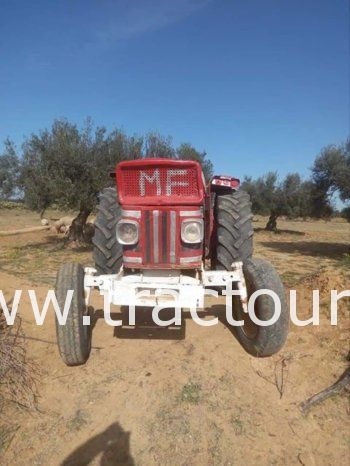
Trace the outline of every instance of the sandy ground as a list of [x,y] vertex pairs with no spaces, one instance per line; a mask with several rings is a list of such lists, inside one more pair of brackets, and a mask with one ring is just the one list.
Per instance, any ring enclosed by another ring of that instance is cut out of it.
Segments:
[[[122,328],[115,331],[99,319],[93,333],[93,349],[88,363],[82,367],[68,368],[60,360],[57,350],[53,314],[49,313],[43,327],[36,327],[26,291],[20,306],[29,358],[37,365],[38,411],[30,413],[12,409],[6,420],[18,427],[9,444],[1,453],[3,465],[109,465],[126,464],[149,465],[324,465],[348,464],[350,424],[348,398],[344,395],[329,399],[303,416],[298,407],[299,403],[335,381],[347,366],[346,356],[349,350],[349,303],[341,303],[338,327],[331,327],[329,319],[329,290],[334,287],[349,289],[348,256],[350,241],[350,225],[342,222],[280,222],[280,228],[289,231],[276,235],[259,231],[262,223],[256,222],[255,248],[257,256],[269,258],[279,270],[286,286],[297,288],[300,316],[306,318],[310,313],[312,288],[321,287],[321,327],[292,327],[286,347],[278,354],[268,359],[256,359],[245,353],[227,326],[222,323],[213,327],[198,327],[185,312],[182,328],[173,329],[151,329],[145,324],[139,324],[137,329]],[[59,262],[73,258],[85,264],[91,263],[90,251],[63,250],[57,247],[57,238],[45,232],[15,237],[0,238],[0,288],[8,298],[15,289],[35,289],[39,300],[45,296],[48,286],[52,286]],[[207,317],[225,312],[220,302],[207,302]],[[33,219],[18,216],[20,220],[11,219],[12,226],[33,225]],[[100,309],[102,304],[99,296],[93,296],[94,309]],[[6,217],[6,212],[0,219],[0,230]]]

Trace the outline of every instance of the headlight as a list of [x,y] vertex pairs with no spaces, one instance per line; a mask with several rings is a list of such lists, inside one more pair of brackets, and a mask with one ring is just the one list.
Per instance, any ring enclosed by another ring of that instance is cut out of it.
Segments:
[[203,239],[203,220],[199,219],[189,219],[183,221],[181,228],[181,237],[184,242],[189,243],[200,243]]
[[129,245],[133,245],[137,243],[139,238],[139,226],[137,221],[129,220],[120,220],[117,225],[116,233],[117,239],[120,244]]

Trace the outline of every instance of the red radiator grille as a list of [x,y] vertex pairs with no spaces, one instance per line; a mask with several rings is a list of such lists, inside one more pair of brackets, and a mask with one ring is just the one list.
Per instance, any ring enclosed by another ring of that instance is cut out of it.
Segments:
[[[184,218],[203,218],[203,210],[196,208],[193,210],[189,207],[177,207],[176,209],[163,207],[149,209],[143,206],[139,211],[141,215],[140,218],[140,240],[138,244],[133,247],[124,248],[123,257],[124,263],[126,267],[147,268],[151,266],[153,268],[192,268],[199,267],[202,261],[203,249],[203,243],[194,244],[190,247],[181,241],[181,224]],[[132,210],[124,210],[122,216],[128,217],[127,212],[131,218]]]
[[143,161],[123,162],[117,167],[117,180],[119,196],[121,203],[134,204],[175,204],[179,203],[184,204],[189,203],[194,204],[202,202],[204,194],[204,187],[200,165],[196,162],[168,160],[162,160],[157,162],[144,160]]
[[135,169],[132,170],[128,169],[122,171],[123,187],[123,192],[125,196],[176,196],[197,197],[199,192],[198,188],[197,173],[194,168],[174,169],[169,169],[163,168],[148,168],[143,170]]

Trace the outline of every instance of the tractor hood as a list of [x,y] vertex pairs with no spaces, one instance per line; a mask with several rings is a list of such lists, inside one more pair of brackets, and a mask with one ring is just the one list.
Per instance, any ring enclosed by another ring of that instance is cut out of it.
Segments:
[[204,203],[205,189],[205,184],[201,166],[197,161],[189,161],[151,158],[129,161],[125,161],[118,164],[116,168],[116,177],[119,202],[123,205],[146,205],[150,206],[171,205],[200,205]]

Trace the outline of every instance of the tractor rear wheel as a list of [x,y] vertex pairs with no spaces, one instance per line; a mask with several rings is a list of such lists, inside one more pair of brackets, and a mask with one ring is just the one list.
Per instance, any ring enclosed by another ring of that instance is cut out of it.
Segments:
[[[281,312],[278,320],[270,325],[266,326],[253,322],[249,315],[243,311],[239,298],[235,295],[233,303],[233,310],[235,314],[235,320],[244,320],[244,325],[240,326],[234,327],[237,339],[246,351],[252,355],[258,357],[265,357],[274,354],[280,350],[284,344],[288,335],[289,323],[289,314],[285,296],[284,288],[276,269],[266,260],[253,258],[248,260],[244,263],[243,270],[249,299],[254,292],[258,290],[271,290],[279,300],[281,307]],[[256,299],[254,305],[254,315],[261,321],[269,321],[274,317],[275,311],[275,303],[272,297],[266,294],[261,294]]]
[[213,268],[217,270],[231,270],[233,262],[241,261],[244,262],[252,256],[253,250],[253,232],[251,206],[249,194],[241,190],[216,195],[216,199],[214,211],[216,230],[213,259]]
[[91,348],[91,326],[83,324],[83,318],[88,315],[88,309],[85,302],[84,281],[84,269],[80,264],[74,263],[66,263],[61,266],[57,275],[55,290],[56,297],[62,314],[64,309],[68,291],[73,289],[73,295],[65,324],[61,325],[58,321],[56,315],[56,329],[57,341],[60,355],[65,364],[69,366],[81,365],[85,363],[89,356]]
[[92,241],[94,246],[93,251],[93,257],[98,274],[115,274],[119,272],[122,264],[122,247],[117,240],[116,233],[116,226],[121,217],[121,207],[118,201],[117,193],[115,188],[110,187],[103,190],[100,195],[97,215],[95,223],[95,233]]

